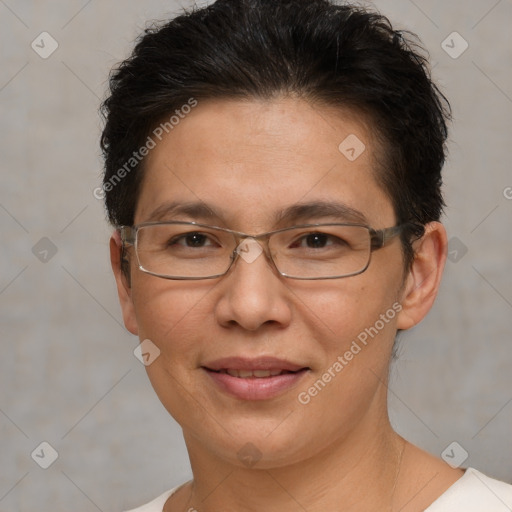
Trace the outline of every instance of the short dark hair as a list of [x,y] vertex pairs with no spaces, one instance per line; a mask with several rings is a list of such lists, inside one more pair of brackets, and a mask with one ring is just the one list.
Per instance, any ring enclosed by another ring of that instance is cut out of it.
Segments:
[[350,4],[337,5],[327,0],[218,0],[210,6],[188,12],[162,24],[154,24],[140,36],[131,56],[120,64],[110,75],[110,94],[101,106],[106,121],[101,139],[105,162],[103,187],[108,218],[113,225],[132,225],[144,167],[144,159],[133,153],[146,144],[156,126],[185,105],[207,99],[271,99],[284,96],[292,96],[333,107],[347,108],[364,116],[380,144],[376,178],[391,199],[398,223],[411,222],[421,227],[402,237],[406,267],[413,260],[412,237],[421,235],[425,223],[439,220],[443,207],[441,170],[444,165],[450,104],[431,79],[427,55],[413,33],[393,29],[388,19],[378,13]]

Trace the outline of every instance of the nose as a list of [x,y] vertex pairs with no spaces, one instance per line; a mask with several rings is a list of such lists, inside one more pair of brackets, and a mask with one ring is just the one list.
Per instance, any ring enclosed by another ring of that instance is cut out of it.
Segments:
[[215,310],[215,314],[218,322],[225,327],[237,325],[249,331],[257,331],[261,326],[271,324],[282,327],[288,326],[291,318],[291,310],[289,292],[283,281],[284,278],[279,275],[260,243],[252,237],[242,240],[235,250],[235,260],[229,272],[222,279],[217,288],[219,294]]

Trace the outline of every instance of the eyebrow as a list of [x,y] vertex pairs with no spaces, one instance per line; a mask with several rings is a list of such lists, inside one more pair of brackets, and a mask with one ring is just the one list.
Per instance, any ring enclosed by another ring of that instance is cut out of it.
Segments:
[[341,202],[329,201],[314,201],[306,203],[299,203],[286,208],[278,212],[276,216],[276,221],[278,224],[299,223],[299,222],[331,218],[343,221],[356,223],[367,224],[368,222],[363,213]]
[[[341,221],[368,225],[368,220],[362,212],[343,203],[334,201],[314,201],[295,204],[275,212],[274,219],[276,225],[288,225],[319,220],[329,218]],[[198,202],[166,202],[155,209],[148,217],[145,222],[172,220],[179,216],[185,216],[195,220],[220,221],[227,225],[224,213],[217,208],[200,201]]]
[[203,219],[207,220],[218,219],[222,219],[222,215],[215,213],[214,208],[203,202],[166,202],[155,209],[148,217],[146,221],[157,221],[172,220],[172,217],[181,215],[191,217],[197,219]]

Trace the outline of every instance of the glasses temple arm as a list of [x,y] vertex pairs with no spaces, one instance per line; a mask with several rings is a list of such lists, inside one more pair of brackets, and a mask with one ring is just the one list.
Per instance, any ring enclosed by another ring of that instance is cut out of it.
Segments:
[[121,240],[123,244],[123,248],[126,245],[134,245],[135,241],[135,231],[133,227],[129,226],[120,226],[118,229],[120,233]]
[[373,230],[370,232],[371,236],[371,245],[372,249],[377,249],[383,247],[389,240],[402,233],[404,230],[409,229],[415,234],[417,238],[421,238],[424,233],[424,226],[419,224],[410,222],[406,222],[392,227],[379,230]]

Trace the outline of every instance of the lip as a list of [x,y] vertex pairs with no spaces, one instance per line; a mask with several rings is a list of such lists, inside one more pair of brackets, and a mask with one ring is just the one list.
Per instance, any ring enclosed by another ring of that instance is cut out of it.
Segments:
[[235,369],[248,371],[263,370],[276,370],[297,371],[306,367],[306,366],[289,362],[289,361],[273,357],[246,358],[242,357],[229,357],[227,358],[218,359],[204,364],[202,366],[208,369],[217,371],[224,369]]
[[[242,400],[264,400],[273,398],[293,387],[310,371],[309,367],[273,357],[263,357],[252,359],[240,357],[232,357],[215,360],[204,364],[202,368],[216,385],[220,389],[230,395]],[[225,370],[257,371],[262,370],[274,371],[281,370],[289,372],[279,375],[264,377],[252,377],[242,378],[225,373]]]

